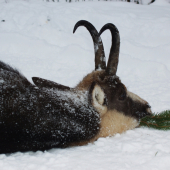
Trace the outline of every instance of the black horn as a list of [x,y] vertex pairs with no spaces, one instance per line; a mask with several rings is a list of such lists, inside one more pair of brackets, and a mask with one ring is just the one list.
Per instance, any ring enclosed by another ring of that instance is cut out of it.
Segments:
[[109,58],[106,70],[107,75],[116,75],[117,69],[119,58],[119,53],[120,43],[120,39],[119,32],[115,25],[111,24],[113,23],[109,23],[105,25],[101,28],[101,29],[99,33],[100,36],[105,30],[109,29],[111,31],[112,37],[112,45],[110,51]]
[[94,45],[95,57],[95,70],[100,69],[101,69],[105,70],[106,68],[106,62],[105,57],[103,44],[101,39],[98,33],[98,32],[94,26],[89,22],[85,20],[81,20],[77,22],[74,27],[73,32],[74,33],[79,26],[85,26],[90,33],[92,37]]

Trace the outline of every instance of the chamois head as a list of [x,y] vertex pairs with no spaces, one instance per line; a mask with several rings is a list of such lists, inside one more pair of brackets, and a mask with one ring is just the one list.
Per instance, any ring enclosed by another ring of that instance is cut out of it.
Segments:
[[[93,25],[85,20],[80,20],[82,21],[77,22],[74,28],[73,34],[79,26],[85,26],[90,33],[93,40],[95,53],[95,70],[83,78],[83,79],[75,88],[75,90],[80,91],[89,91],[90,97],[89,99],[94,108],[96,109],[100,116],[101,121],[100,124],[100,129],[99,134],[95,136],[93,140],[95,140],[100,137],[104,137],[113,135],[117,133],[121,133],[129,129],[132,129],[139,125],[139,119],[147,115],[152,114],[149,104],[144,100],[135,94],[128,91],[126,87],[121,81],[117,75],[116,75],[119,57],[120,39],[119,32],[115,25],[108,23],[102,27],[99,34]],[[112,43],[109,57],[107,67],[106,62],[103,45],[100,35],[107,29],[111,30],[112,39]],[[46,80],[39,78],[34,77],[33,80],[36,85],[40,87],[52,88],[61,89],[59,84]],[[69,87],[61,88],[64,90],[68,90]]]

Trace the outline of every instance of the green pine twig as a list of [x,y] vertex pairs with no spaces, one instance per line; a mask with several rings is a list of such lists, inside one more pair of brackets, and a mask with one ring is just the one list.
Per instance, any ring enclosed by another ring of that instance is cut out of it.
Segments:
[[170,110],[165,110],[167,111],[164,111],[158,114],[154,114],[150,116],[147,116],[141,119],[139,127],[140,126],[145,126],[147,127],[156,129],[161,130],[170,130]]

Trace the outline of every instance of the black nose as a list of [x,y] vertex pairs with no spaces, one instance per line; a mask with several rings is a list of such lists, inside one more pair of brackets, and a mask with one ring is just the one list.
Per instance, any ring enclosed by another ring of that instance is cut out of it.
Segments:
[[148,103],[146,106],[147,108],[151,108],[151,107]]

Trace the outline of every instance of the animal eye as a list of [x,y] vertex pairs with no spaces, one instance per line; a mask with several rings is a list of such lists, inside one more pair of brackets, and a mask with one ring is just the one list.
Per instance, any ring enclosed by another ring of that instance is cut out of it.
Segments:
[[124,92],[119,96],[119,100],[123,101],[124,100],[126,99],[126,92]]

